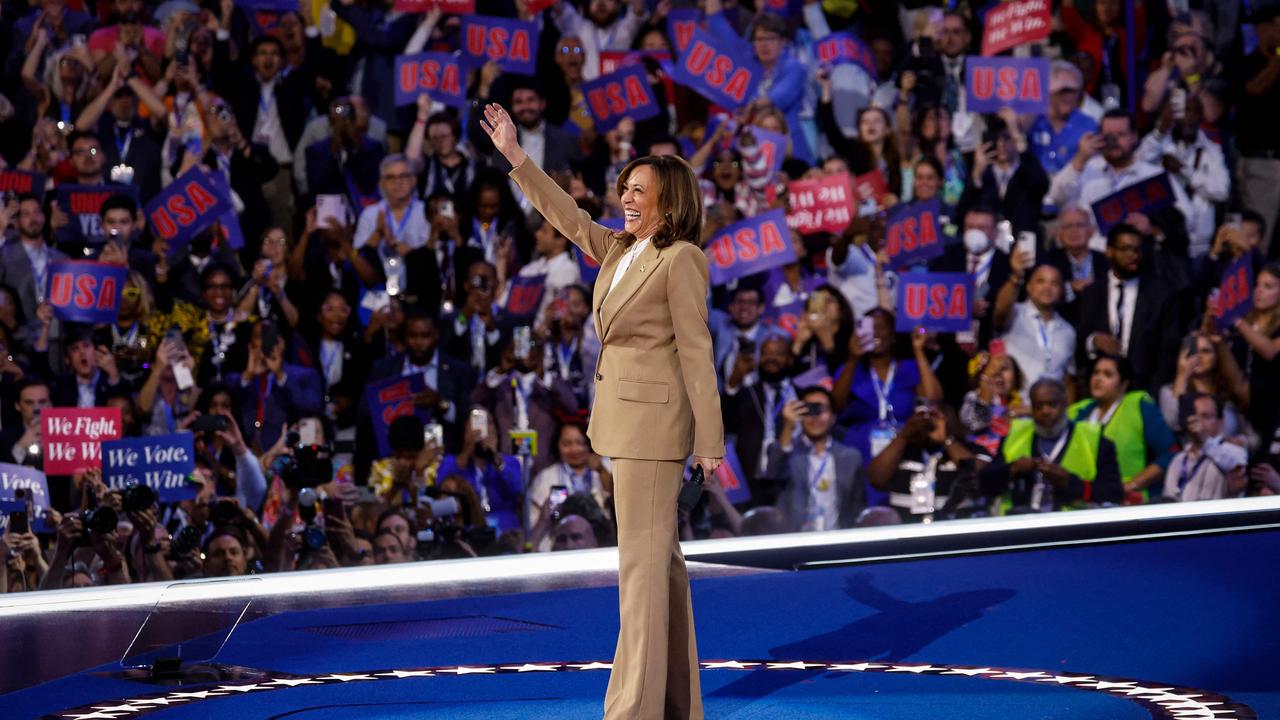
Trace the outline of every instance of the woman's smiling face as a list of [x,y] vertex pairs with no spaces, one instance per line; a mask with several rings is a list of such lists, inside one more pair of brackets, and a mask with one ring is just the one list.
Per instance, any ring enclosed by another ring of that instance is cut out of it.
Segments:
[[648,165],[639,165],[632,171],[625,184],[621,198],[623,206],[625,222],[624,227],[625,231],[641,239],[651,236],[659,226],[661,213],[659,206],[660,189],[655,174]]

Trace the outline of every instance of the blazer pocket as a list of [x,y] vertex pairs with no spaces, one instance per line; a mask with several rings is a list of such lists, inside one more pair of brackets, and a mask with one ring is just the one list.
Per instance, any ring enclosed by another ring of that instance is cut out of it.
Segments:
[[626,380],[618,380],[617,395],[620,399],[638,402],[655,403],[667,403],[669,399],[669,383],[661,382]]

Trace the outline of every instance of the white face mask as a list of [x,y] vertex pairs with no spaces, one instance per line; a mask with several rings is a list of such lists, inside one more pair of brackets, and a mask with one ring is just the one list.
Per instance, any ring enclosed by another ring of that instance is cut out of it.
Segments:
[[963,236],[963,241],[967,251],[971,254],[978,255],[987,251],[991,246],[991,240],[983,231],[976,229],[967,229]]

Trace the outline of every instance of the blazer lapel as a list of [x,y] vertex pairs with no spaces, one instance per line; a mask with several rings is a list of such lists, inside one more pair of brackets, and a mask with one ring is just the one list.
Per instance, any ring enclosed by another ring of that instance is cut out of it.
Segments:
[[[600,336],[603,340],[613,321],[621,310],[641,287],[648,278],[654,274],[662,259],[661,251],[651,242],[633,262],[612,292],[608,292],[602,302],[600,316],[603,332]],[[619,263],[615,262],[614,267],[615,272]],[[614,274],[610,273],[610,283]]]

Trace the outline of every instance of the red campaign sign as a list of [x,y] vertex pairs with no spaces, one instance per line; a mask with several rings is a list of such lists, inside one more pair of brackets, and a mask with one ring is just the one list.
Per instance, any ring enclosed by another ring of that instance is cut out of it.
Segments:
[[850,177],[846,172],[818,179],[796,181],[787,185],[790,199],[787,220],[790,228],[804,234],[820,232],[839,233],[847,227],[854,214],[853,198]]
[[470,14],[475,12],[475,0],[394,0],[394,11],[410,14],[427,13],[434,7],[439,6],[443,14]]
[[1052,12],[1050,0],[1023,0],[1019,1],[999,3],[987,13],[983,38],[982,55],[987,56],[995,55],[1005,50],[1027,43],[1046,39],[1051,32]]
[[528,9],[530,13],[535,14],[539,13],[553,6],[558,0],[528,0]]
[[44,175],[33,172],[3,168],[0,172],[0,192],[12,192],[19,195],[30,193],[43,197],[46,180]]
[[41,443],[44,456],[44,470],[47,475],[70,475],[84,469],[101,469],[101,445],[103,441],[118,440],[122,435],[121,408],[64,408],[46,407],[41,414]]
[[855,203],[859,207],[868,203],[874,204],[878,208],[882,199],[889,194],[889,190],[886,179],[882,170],[877,169],[854,178],[852,182],[852,191]]

